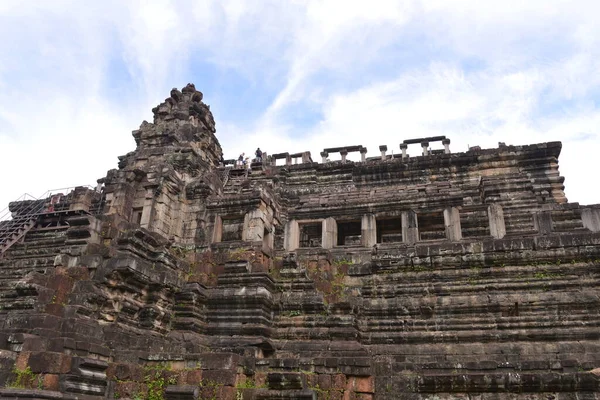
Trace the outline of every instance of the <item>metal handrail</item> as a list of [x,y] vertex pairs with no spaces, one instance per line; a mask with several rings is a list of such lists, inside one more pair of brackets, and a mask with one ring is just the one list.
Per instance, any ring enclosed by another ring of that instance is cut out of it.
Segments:
[[[42,194],[40,196],[36,197],[28,193],[25,193],[15,200],[11,201],[14,202],[25,201],[30,200],[34,201],[46,199],[52,195],[61,192],[69,192],[79,187],[85,187],[89,189],[95,190],[94,186],[88,185],[78,185],[69,187],[53,189],[48,190]],[[0,221],[7,220],[11,213],[8,204],[5,208],[0,211]]]

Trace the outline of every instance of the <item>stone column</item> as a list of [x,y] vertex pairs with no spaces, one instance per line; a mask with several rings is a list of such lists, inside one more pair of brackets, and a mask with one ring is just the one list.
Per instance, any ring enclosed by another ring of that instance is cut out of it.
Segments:
[[149,229],[152,209],[153,207],[153,198],[148,198],[147,196],[144,200],[144,202],[141,219],[140,223],[140,227],[144,228]]
[[407,157],[407,149],[408,145],[404,143],[401,143],[400,146],[400,148],[402,152],[402,158],[404,161]]
[[311,162],[311,153],[307,151],[302,153],[302,163],[307,163]]
[[582,208],[581,214],[583,226],[593,232],[600,232],[600,209],[596,208]]
[[417,215],[415,211],[410,210],[402,212],[401,216],[402,230],[402,234],[403,242],[406,243],[412,244],[419,241],[419,236]]
[[361,162],[365,162],[366,160],[366,158],[367,148],[363,147],[360,150],[361,158]]
[[218,243],[222,241],[222,237],[223,225],[221,216],[216,215],[213,227],[212,243]]
[[286,154],[286,165],[288,166],[292,165],[292,160],[290,155],[288,154]]
[[427,156],[429,153],[428,149],[429,145],[429,142],[422,142],[421,144],[422,150],[422,154],[423,156]]
[[276,166],[277,159],[276,158],[272,156],[271,159],[271,164],[272,166]]
[[533,214],[534,226],[538,233],[544,235],[551,233],[553,230],[553,223],[550,211],[541,211]]
[[365,214],[362,216],[361,227],[361,240],[362,246],[366,247],[370,247],[374,246],[377,242],[376,219],[374,214]]
[[299,228],[297,220],[291,220],[285,225],[284,232],[284,247],[287,252],[296,250],[299,246]]
[[249,241],[254,242],[263,240],[264,227],[263,212],[257,209],[250,212],[246,213],[244,219],[244,223],[242,235],[242,239],[245,241]]
[[327,249],[335,247],[337,244],[337,223],[335,219],[330,217],[323,220],[322,225],[322,247]]
[[348,152],[346,149],[344,149],[340,151],[341,159],[342,163],[346,163],[346,159]]
[[380,145],[379,148],[381,152],[381,158],[382,160],[386,160],[387,145]]
[[492,204],[488,206],[488,216],[490,228],[490,233],[492,237],[499,239],[503,238],[506,234],[505,222],[503,212],[502,206],[498,204]]
[[460,214],[458,209],[454,207],[450,207],[445,209],[443,213],[444,219],[446,238],[452,241],[457,241],[461,240],[462,236],[460,218]]
[[265,249],[272,252],[274,245],[274,229],[271,227],[265,227],[265,232],[267,233],[263,233],[263,252]]
[[443,138],[442,143],[444,146],[444,152],[445,154],[449,154],[451,153],[449,148],[450,140],[451,139],[444,139]]
[[86,189],[81,190],[80,188],[77,188],[72,192],[73,198],[69,206],[69,210],[80,210],[84,211],[89,212],[92,202],[92,197],[93,191]]
[[322,163],[326,163],[327,161],[328,153],[326,152],[321,152],[320,154],[322,158]]

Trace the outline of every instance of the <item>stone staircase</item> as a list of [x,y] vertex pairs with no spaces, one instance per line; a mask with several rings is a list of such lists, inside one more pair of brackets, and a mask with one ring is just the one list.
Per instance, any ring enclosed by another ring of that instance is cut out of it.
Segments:
[[44,201],[31,201],[22,203],[26,204],[18,210],[18,214],[13,219],[6,221],[0,221],[0,260],[9,248],[16,243],[28,232],[35,226],[39,216],[43,212],[45,205]]

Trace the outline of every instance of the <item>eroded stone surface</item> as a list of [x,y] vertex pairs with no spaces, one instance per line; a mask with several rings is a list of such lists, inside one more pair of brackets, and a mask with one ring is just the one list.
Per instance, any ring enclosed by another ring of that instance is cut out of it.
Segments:
[[[14,221],[0,225],[0,230],[33,218],[34,223],[0,258],[0,384],[0,398],[335,399],[598,399],[600,356],[599,328],[600,207],[567,202],[558,168],[559,142],[485,149],[474,147],[463,153],[451,153],[447,137],[409,139],[400,144],[401,154],[387,155],[388,145],[380,145],[380,154],[367,158],[367,149],[359,145],[328,148],[321,153],[322,163],[313,162],[309,152],[296,150],[267,157],[251,165],[251,171],[224,166],[212,114],[193,85],[187,85],[154,109],[154,121],[133,132],[137,147],[99,182],[105,186],[100,191],[83,188],[39,203],[11,202]],[[361,152],[361,163],[346,159],[350,152]],[[445,148],[431,151],[428,146],[439,141]],[[32,216],[25,210],[43,209]],[[328,159],[339,153],[341,161]]]

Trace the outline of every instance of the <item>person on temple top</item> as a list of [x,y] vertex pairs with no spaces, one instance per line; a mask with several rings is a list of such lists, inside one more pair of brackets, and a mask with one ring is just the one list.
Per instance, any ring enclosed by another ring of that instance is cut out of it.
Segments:
[[238,167],[243,167],[244,165],[244,159],[245,153],[241,153],[239,157],[238,158],[238,164],[237,162]]
[[258,162],[262,162],[262,154],[263,154],[261,150],[259,149],[261,148],[257,148],[256,152],[255,153],[256,157],[256,161]]

